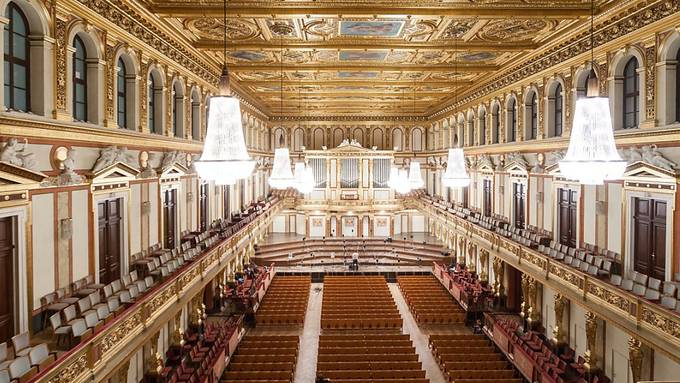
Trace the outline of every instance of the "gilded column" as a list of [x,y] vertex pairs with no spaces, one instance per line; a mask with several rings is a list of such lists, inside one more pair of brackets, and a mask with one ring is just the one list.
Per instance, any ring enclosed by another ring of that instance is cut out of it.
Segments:
[[105,83],[106,88],[104,126],[113,128],[117,128],[116,120],[116,116],[114,108],[114,86],[116,78],[116,64],[114,61],[116,51],[119,45],[109,45],[107,42],[105,50],[105,60],[106,64]]
[[130,362],[129,358],[121,365],[116,374],[118,379],[118,383],[127,383],[128,379],[128,374]]
[[548,100],[545,96],[545,91],[546,79],[543,77],[542,82],[538,88],[537,100],[539,100],[538,105],[538,109],[537,114],[538,118],[537,125],[537,134],[536,139],[543,139],[545,135],[544,119],[546,110],[546,104],[545,100]]
[[553,336],[557,344],[563,344],[567,343],[566,334],[565,328],[569,325],[564,323],[564,315],[569,306],[569,300],[565,297],[558,293],[555,293],[554,300],[555,326],[553,330]]
[[640,381],[642,373],[642,366],[644,355],[642,348],[642,344],[640,340],[634,337],[630,337],[628,344],[629,346],[629,361],[631,370],[633,377],[633,382],[636,383]]
[[654,127],[656,124],[656,107],[655,103],[656,83],[656,70],[657,46],[654,42],[651,46],[645,48],[645,94],[646,96],[645,121],[642,123],[643,127]]
[[480,276],[480,281],[484,283],[489,281],[488,280],[488,267],[489,253],[488,251],[484,249],[480,249],[480,254],[479,252],[481,268],[479,276]]
[[68,110],[67,103],[67,71],[68,49],[69,44],[67,40],[68,39],[67,32],[69,21],[69,16],[57,12],[54,25],[54,33],[56,46],[55,59],[56,76],[55,85],[55,109],[53,112],[53,117],[60,120],[71,120]]
[[520,316],[524,318],[528,318],[530,313],[530,309],[531,305],[530,300],[529,285],[532,279],[528,275],[523,273],[521,279],[521,283],[522,299]]
[[493,262],[494,277],[495,281],[494,284],[494,289],[497,297],[503,297],[504,291],[503,281],[504,279],[504,263],[502,259],[495,256]]
[[532,322],[536,322],[540,321],[540,306],[538,297],[542,287],[540,283],[534,278],[530,278],[528,289],[530,306],[529,311],[529,318]]
[[141,50],[138,57],[140,64],[140,71],[139,76],[140,80],[139,85],[140,118],[139,116],[140,131],[143,133],[149,133],[151,128],[148,125],[148,103],[148,89],[149,87],[147,73],[148,73],[149,63],[142,60]]
[[524,110],[526,107],[523,96],[524,93],[520,90],[516,96],[516,108],[517,112],[516,121],[516,141],[524,141],[525,137],[524,120]]
[[574,69],[572,66],[571,70],[571,74],[564,79],[563,99],[564,105],[564,115],[565,113],[564,122],[563,137],[569,137],[571,131],[572,123],[571,119],[572,109],[572,97],[573,87]]
[[171,137],[174,137],[174,133],[172,123],[173,98],[174,96],[174,87],[172,83],[173,79],[172,75],[168,71],[163,86],[163,90],[165,109],[164,111],[165,117],[164,135]]
[[600,359],[598,354],[597,345],[597,341],[598,319],[596,315],[592,312],[588,311],[585,315],[585,325],[587,345],[587,350],[585,354],[586,364],[586,368],[590,370],[596,370]]

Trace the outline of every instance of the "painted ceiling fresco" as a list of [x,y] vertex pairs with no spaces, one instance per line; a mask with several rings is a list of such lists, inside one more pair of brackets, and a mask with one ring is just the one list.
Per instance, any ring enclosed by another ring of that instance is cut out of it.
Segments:
[[[586,26],[590,12],[589,5],[580,0],[417,0],[374,0],[370,1],[354,0],[230,0],[227,28],[229,52],[227,58],[231,73],[245,91],[271,113],[309,114],[326,113],[356,115],[367,114],[426,114],[467,87],[574,30]],[[201,0],[149,0],[149,8],[177,28],[197,47],[221,63],[222,2]],[[607,7],[614,0],[597,0],[597,7]]]

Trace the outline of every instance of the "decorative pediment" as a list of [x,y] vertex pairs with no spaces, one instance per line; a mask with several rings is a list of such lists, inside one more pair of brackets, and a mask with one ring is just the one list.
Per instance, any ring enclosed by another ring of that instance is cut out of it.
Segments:
[[479,157],[477,163],[477,167],[478,171],[483,172],[494,172],[494,166],[493,161],[489,155],[484,154]]
[[126,183],[135,179],[139,173],[139,171],[131,166],[123,162],[116,162],[106,167],[91,173],[89,176],[90,180],[93,185],[102,184],[115,184]]
[[524,175],[528,174],[528,169],[529,167],[527,161],[521,153],[510,153],[506,155],[506,163],[503,170],[507,172],[512,173]]
[[48,176],[40,172],[21,167],[5,162],[0,162],[0,193],[2,194],[23,191],[25,191],[39,187],[41,182]]
[[187,174],[189,170],[185,166],[177,162],[167,167],[162,169],[159,173],[159,177],[162,179],[178,179]]
[[630,187],[647,189],[673,191],[675,193],[677,181],[677,172],[652,165],[643,161],[635,161],[627,166],[623,176],[624,184],[626,187]]

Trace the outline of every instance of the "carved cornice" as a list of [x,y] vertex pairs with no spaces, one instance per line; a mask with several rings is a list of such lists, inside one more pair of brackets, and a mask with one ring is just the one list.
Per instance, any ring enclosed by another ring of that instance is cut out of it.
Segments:
[[423,116],[373,116],[351,115],[345,116],[340,115],[336,116],[272,116],[269,121],[277,122],[314,121],[389,121],[412,122],[423,122],[427,121],[427,118]]
[[[491,94],[566,61],[590,51],[590,33],[586,30],[563,43],[559,44],[537,56],[521,62],[498,75],[491,78],[476,89],[465,92],[458,101],[450,103],[428,117],[432,120],[458,109],[464,108],[468,104]],[[680,4],[676,1],[668,1],[658,0],[645,7],[628,7],[623,10],[623,14],[617,15],[611,15],[600,23],[599,27],[594,34],[594,43],[595,47],[601,46],[680,11]]]

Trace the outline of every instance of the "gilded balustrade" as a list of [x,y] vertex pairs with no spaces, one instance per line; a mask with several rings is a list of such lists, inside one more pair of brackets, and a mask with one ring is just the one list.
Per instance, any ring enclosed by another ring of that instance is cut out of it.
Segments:
[[420,199],[413,199],[407,204],[418,209],[450,230],[477,242],[480,248],[488,250],[496,257],[554,289],[566,298],[577,303],[598,316],[616,325],[630,334],[636,336],[652,347],[660,350],[677,362],[680,362],[680,354],[676,353],[680,345],[680,315],[665,310],[659,305],[649,302],[579,270],[566,265],[528,247],[519,244],[479,225],[470,222]]
[[270,207],[266,212],[208,252],[201,255],[183,271],[167,279],[151,293],[144,296],[100,332],[87,341],[80,344],[59,358],[55,364],[31,381],[37,382],[58,383],[72,383],[104,380],[107,376],[116,371],[117,366],[126,362],[131,354],[140,347],[167,321],[162,319],[172,320],[176,312],[216,276],[224,270],[233,256],[268,227],[283,205],[279,202]]

